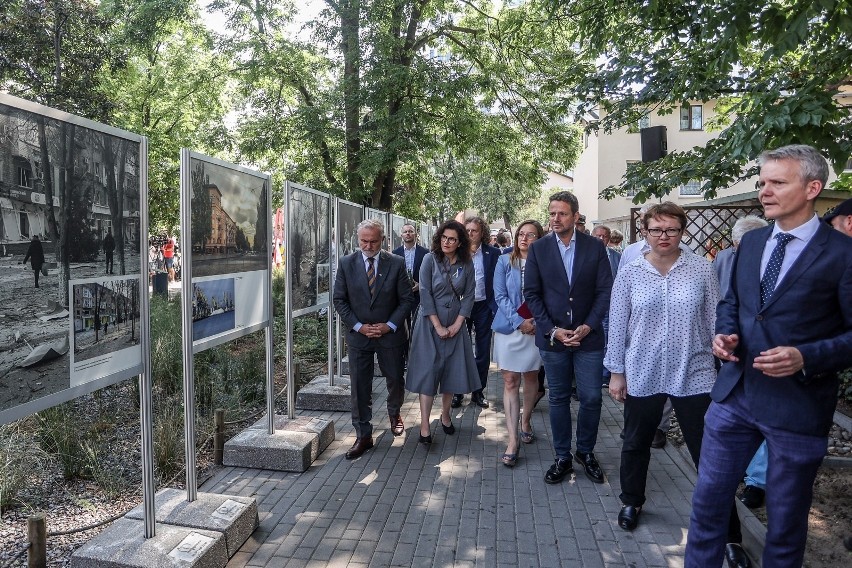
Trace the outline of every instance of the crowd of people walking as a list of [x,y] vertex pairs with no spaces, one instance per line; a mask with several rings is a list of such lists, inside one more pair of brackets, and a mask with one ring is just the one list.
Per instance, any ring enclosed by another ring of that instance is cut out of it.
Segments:
[[617,525],[632,531],[640,521],[652,448],[664,445],[668,408],[673,408],[698,475],[686,551],[686,567],[748,566],[735,505],[736,491],[746,472],[762,481],[770,520],[763,556],[763,566],[802,566],[812,488],[837,400],[838,372],[852,364],[852,199],[821,220],[814,205],[828,178],[827,161],[813,148],[795,144],[761,154],[758,194],[770,227],[760,218],[743,218],[733,227],[734,247],[712,262],[692,252],[682,239],[688,220],[683,208],[668,201],[643,208],[640,214],[642,240],[621,251],[613,250],[610,228],[598,225],[589,235],[575,195],[565,190],[550,196],[548,232],[535,220],[521,221],[514,233],[490,234],[501,248],[487,244],[488,226],[478,217],[443,222],[427,248],[417,245],[415,229],[403,230],[403,245],[392,254],[381,250],[384,228],[380,222],[366,219],[358,227],[359,250],[339,260],[332,301],[346,327],[352,389],[352,420],[357,439],[345,457],[354,460],[373,447],[371,398],[374,356],[387,382],[389,424],[394,437],[406,432],[399,412],[405,389],[420,396],[419,444],[427,448],[434,443],[432,409],[435,395],[441,394],[439,422],[445,436],[456,434],[451,412],[470,394],[472,404],[488,410],[487,376],[492,356],[503,377],[502,407],[506,426],[506,450],[497,459],[508,468],[517,465],[522,445],[536,442],[530,417],[546,382],[554,460],[542,481],[560,484],[579,465],[592,482],[603,483],[616,467],[598,462],[595,451],[604,391],[624,406],[623,446],[618,470],[621,490]]

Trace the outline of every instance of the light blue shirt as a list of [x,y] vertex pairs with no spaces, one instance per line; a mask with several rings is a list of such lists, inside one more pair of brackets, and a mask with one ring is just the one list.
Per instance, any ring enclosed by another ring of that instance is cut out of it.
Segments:
[[786,274],[817,231],[821,222],[818,216],[815,214],[810,220],[796,228],[789,231],[782,231],[775,223],[771,234],[765,245],[761,261],[760,274],[762,280],[772,252],[777,244],[775,237],[777,234],[783,232],[791,235],[795,238],[788,242],[785,249],[785,254],[776,283],[776,287],[783,279]]
[[558,236],[559,235],[554,235],[557,243],[566,273],[568,278],[569,284],[573,284],[572,280],[573,266],[576,247],[576,230],[574,230],[568,245],[566,246]]
[[486,299],[486,292],[484,266],[484,258],[481,244],[473,255],[473,262],[475,274],[475,292],[474,301],[482,301]]
[[416,243],[409,248],[403,245],[404,258],[407,272],[408,271],[409,275],[413,275],[413,270],[415,257]]

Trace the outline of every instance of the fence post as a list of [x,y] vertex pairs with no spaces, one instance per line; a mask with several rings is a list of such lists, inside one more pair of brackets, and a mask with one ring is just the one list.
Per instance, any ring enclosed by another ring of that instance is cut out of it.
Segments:
[[223,465],[223,453],[225,438],[225,410],[220,408],[219,408],[214,411],[214,423],[215,429],[213,439],[213,456],[215,465]]
[[28,516],[27,523],[29,547],[28,552],[28,568],[46,568],[47,564],[46,539],[46,516],[43,512]]

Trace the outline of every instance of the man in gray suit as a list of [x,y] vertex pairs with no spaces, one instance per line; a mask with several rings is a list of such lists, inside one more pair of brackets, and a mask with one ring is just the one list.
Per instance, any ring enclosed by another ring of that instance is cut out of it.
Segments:
[[404,431],[404,425],[400,416],[400,409],[404,394],[404,355],[407,342],[407,333],[404,323],[412,309],[415,301],[403,258],[381,250],[384,237],[384,226],[379,220],[367,219],[360,223],[357,231],[360,250],[341,258],[336,275],[333,296],[334,306],[345,325],[351,379],[352,422],[358,439],[346,454],[346,459],[355,459],[373,447],[372,430],[372,396],[373,362],[376,355],[382,374],[386,377],[388,391],[387,406],[393,436],[400,436]]

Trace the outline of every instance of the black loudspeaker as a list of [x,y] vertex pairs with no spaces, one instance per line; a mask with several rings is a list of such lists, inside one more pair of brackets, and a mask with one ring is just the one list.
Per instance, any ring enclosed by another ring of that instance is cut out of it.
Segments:
[[654,126],[640,129],[642,162],[650,162],[661,158],[667,155],[667,149],[666,126]]

